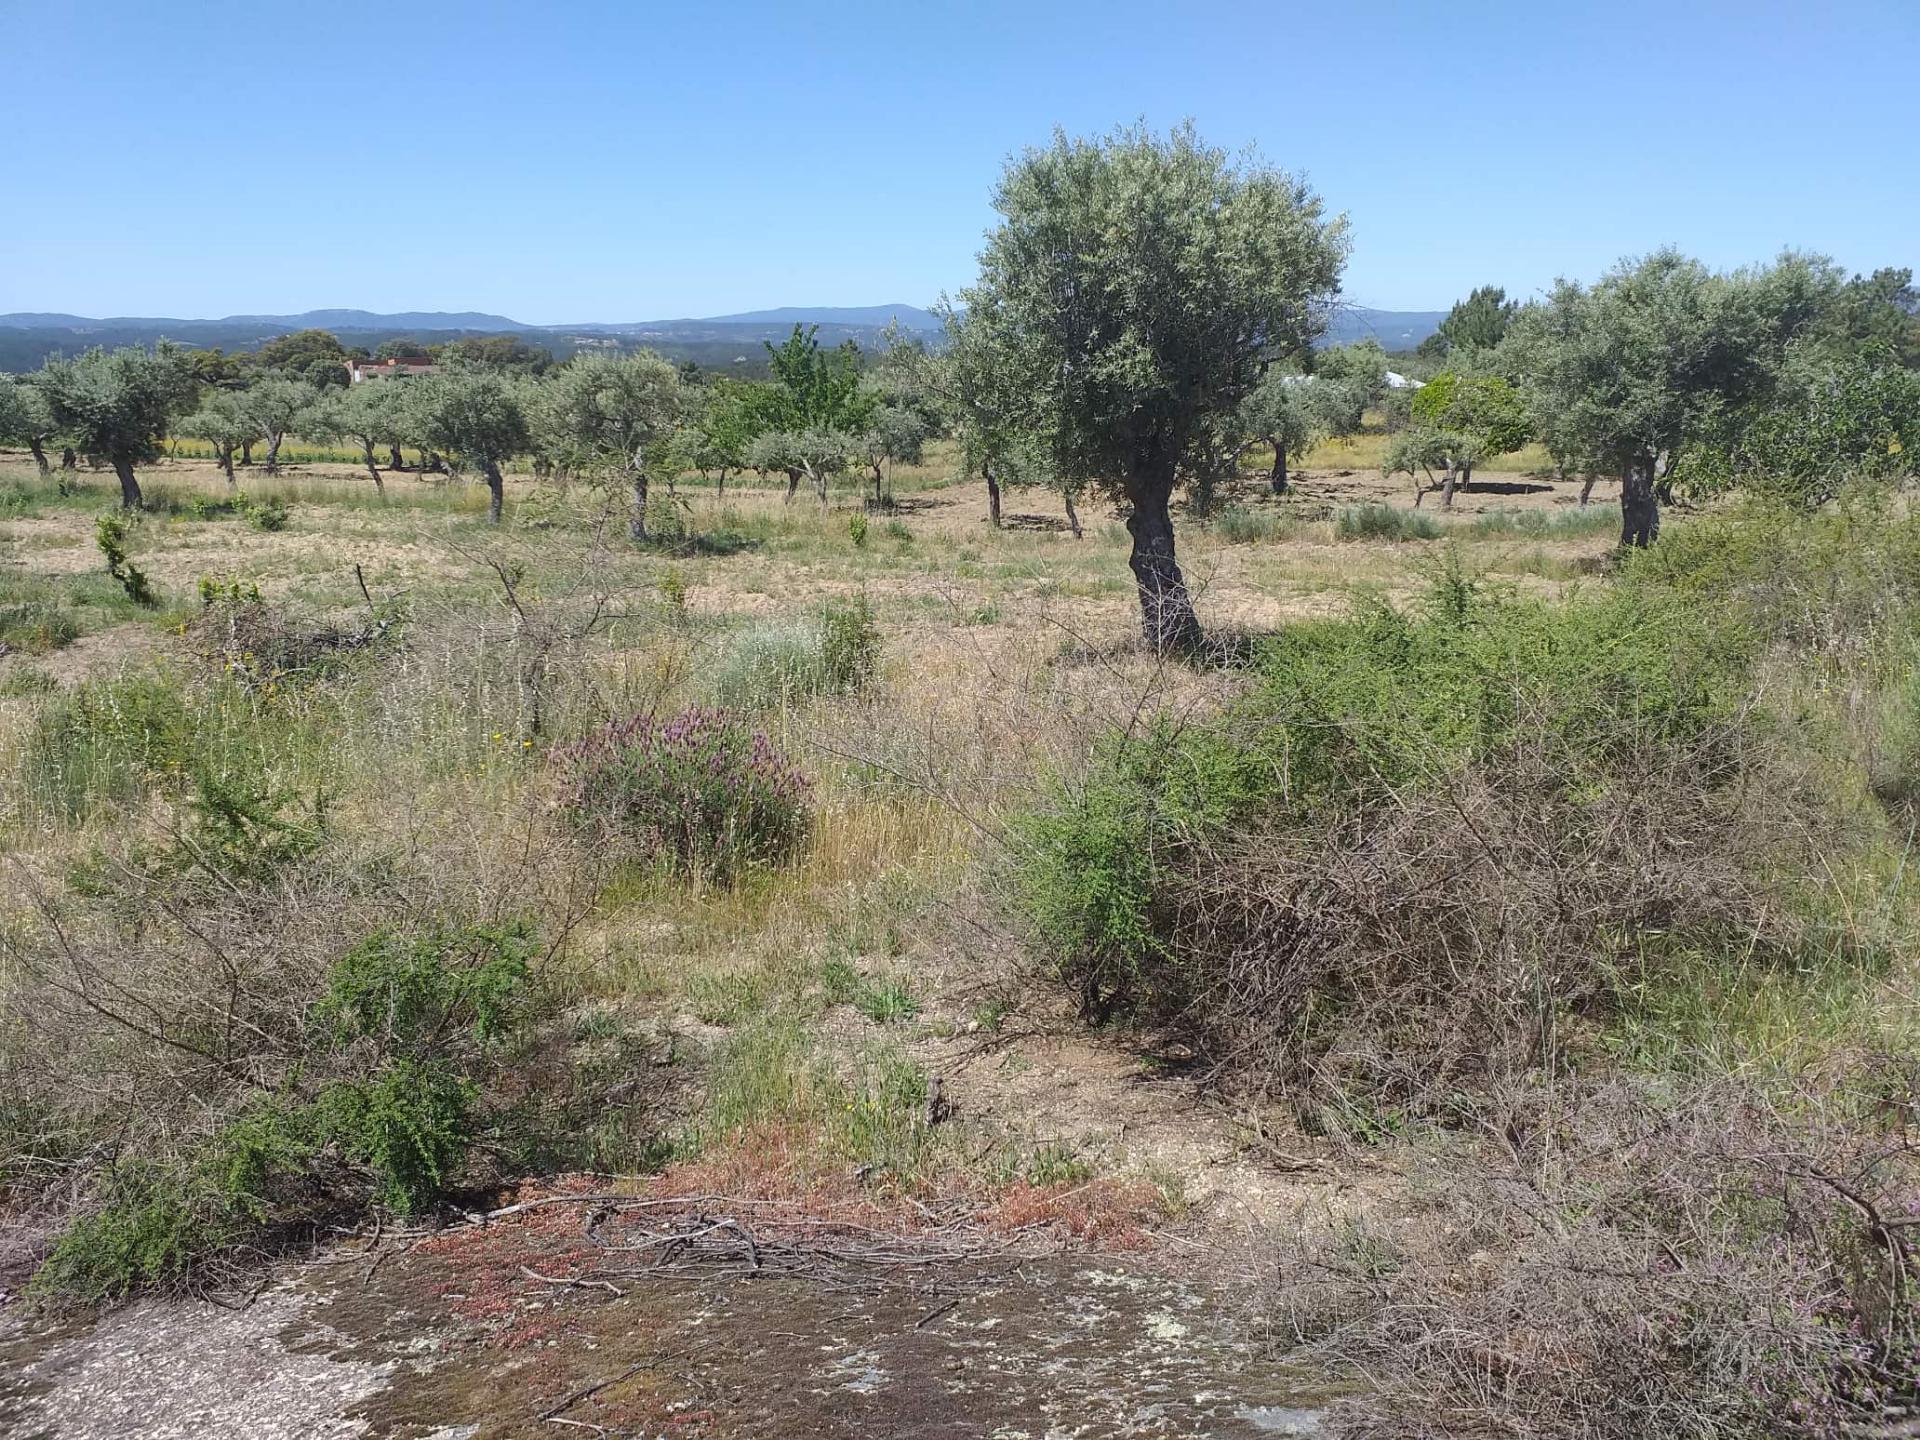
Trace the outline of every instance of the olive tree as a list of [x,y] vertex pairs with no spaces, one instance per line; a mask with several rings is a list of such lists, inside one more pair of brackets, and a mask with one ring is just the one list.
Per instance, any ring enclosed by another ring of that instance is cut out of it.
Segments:
[[481,472],[489,488],[489,521],[497,525],[501,520],[504,486],[502,468],[513,456],[525,452],[532,444],[527,402],[521,386],[498,373],[474,369],[455,369],[405,382],[407,428],[418,444],[452,456]]
[[1323,373],[1310,376],[1283,372],[1273,367],[1236,413],[1236,430],[1244,443],[1266,442],[1274,451],[1268,486],[1275,495],[1286,494],[1290,487],[1289,457],[1303,453],[1327,438],[1355,433],[1361,426],[1366,397],[1364,382],[1331,378]]
[[1475,465],[1488,458],[1516,450],[1526,443],[1532,433],[1532,420],[1524,398],[1515,386],[1500,376],[1464,374],[1452,370],[1440,372],[1412,397],[1411,418],[1432,436],[1432,446],[1443,454],[1444,476],[1441,485],[1443,506],[1452,507],[1456,488],[1470,484]]
[[307,415],[304,424],[314,438],[332,441],[350,440],[359,447],[363,463],[378,491],[384,493],[384,480],[376,460],[376,450],[384,446],[392,455],[408,437],[408,418],[403,387],[412,382],[404,380],[367,381],[326,393]]
[[764,407],[759,398],[768,387],[724,379],[687,393],[690,403],[688,418],[680,436],[682,457],[688,468],[717,476],[718,494],[724,498],[728,474],[748,468],[748,450],[758,431],[758,417]]
[[39,473],[44,477],[52,472],[45,450],[46,443],[57,431],[51,409],[45,396],[31,380],[0,372],[0,440],[25,445],[33,457]]
[[786,499],[790,502],[803,478],[809,481],[823,507],[828,503],[831,481],[851,469],[863,454],[860,437],[845,431],[821,427],[796,430],[772,430],[757,436],[748,448],[748,464],[757,470],[779,470],[788,476]]
[[891,474],[896,463],[917,464],[923,456],[925,443],[931,433],[931,426],[925,414],[914,406],[888,401],[875,409],[865,430],[857,437],[861,461],[870,468],[873,484],[872,506],[878,510],[891,506]]
[[1177,559],[1169,504],[1179,478],[1193,474],[1213,436],[1209,421],[1237,407],[1256,386],[1270,358],[1302,352],[1322,328],[1347,250],[1344,221],[1325,219],[1320,200],[1305,184],[1252,159],[1234,161],[1184,126],[1163,137],[1135,127],[1092,142],[1065,137],[1011,161],[993,200],[1001,220],[989,234],[977,283],[963,293],[967,324],[1001,378],[1025,395],[1054,472],[1064,481],[1104,486],[1125,502],[1144,635],[1159,650],[1191,651],[1203,636]]
[[1311,372],[1318,378],[1342,382],[1357,388],[1363,407],[1376,403],[1387,389],[1386,376],[1391,367],[1387,355],[1376,340],[1369,338],[1346,345],[1317,349],[1311,357]]
[[1635,262],[1624,262],[1590,288],[1561,279],[1543,304],[1526,307],[1516,318],[1506,351],[1535,415],[1551,415],[1554,445],[1570,462],[1621,476],[1622,547],[1644,547],[1658,537],[1661,488],[1688,450],[1722,436],[1728,414],[1765,393],[1788,344],[1830,310],[1839,282],[1826,263],[1790,255],[1764,270],[1718,274],[1670,249]]
[[178,422],[174,428],[177,434],[206,441],[210,445],[231,489],[236,483],[234,459],[236,451],[261,435],[259,426],[247,409],[242,395],[233,391],[216,389],[207,393],[200,409]]
[[572,468],[619,479],[630,494],[629,535],[636,541],[647,540],[646,515],[652,470],[687,412],[688,401],[677,366],[652,351],[641,351],[629,356],[581,355],[538,385],[535,419],[546,449]]
[[241,409],[267,443],[265,474],[278,475],[280,450],[287,435],[294,432],[315,410],[321,399],[321,389],[304,380],[272,376],[257,381],[239,394]]
[[144,501],[134,467],[157,457],[173,418],[192,403],[196,387],[179,348],[163,341],[152,350],[135,347],[91,349],[76,359],[50,361],[35,381],[46,399],[55,428],[70,435],[77,449],[110,465],[120,481],[123,507],[136,508]]

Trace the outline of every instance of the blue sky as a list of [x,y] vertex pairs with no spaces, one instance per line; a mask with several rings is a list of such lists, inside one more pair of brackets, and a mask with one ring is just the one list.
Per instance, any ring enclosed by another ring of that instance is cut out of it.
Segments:
[[1160,4],[676,3],[282,3],[278,0],[0,0],[0,136],[7,218],[0,226],[0,309],[198,317],[325,307],[489,310],[534,323],[700,315],[783,304],[925,303],[968,282],[1005,157],[1060,127],[1087,134],[1140,118],[1159,128],[1192,116],[1207,139],[1303,172],[1354,227],[1346,297],[1382,308],[1439,308],[1483,281],[1529,296],[1561,274],[1590,279],[1617,258],[1671,242],[1721,267],[1765,259],[1786,245],[1822,250],[1854,268],[1920,263],[1920,127],[1911,101],[1920,3],[1584,3]]

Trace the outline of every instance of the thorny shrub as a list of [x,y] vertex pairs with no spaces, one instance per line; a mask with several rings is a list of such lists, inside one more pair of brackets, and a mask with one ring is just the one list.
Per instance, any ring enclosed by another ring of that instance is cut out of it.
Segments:
[[1184,727],[1166,718],[1106,741],[1087,780],[1027,823],[1019,885],[1036,930],[1091,1014],[1126,1014],[1183,1029],[1213,1058],[1267,1074],[1334,1062],[1385,1082],[1373,1064],[1345,1065],[1358,1045],[1432,1082],[1464,1065],[1525,1063],[1555,1011],[1607,1002],[1610,967],[1648,935],[1690,928],[1778,934],[1786,924],[1759,898],[1751,871],[1771,841],[1732,822],[1766,818],[1751,792],[1758,764],[1753,721],[1740,704],[1738,655],[1692,611],[1630,595],[1554,606],[1486,594],[1443,572],[1425,614],[1407,615],[1375,603],[1354,619],[1299,627],[1270,644],[1248,696],[1217,718]]
[[177,1288],[215,1277],[242,1250],[270,1250],[281,1237],[329,1217],[348,1217],[372,1204],[404,1217],[432,1204],[459,1179],[470,1148],[500,1123],[487,1091],[527,1016],[532,936],[522,924],[438,929],[412,935],[377,931],[334,962],[305,1025],[281,1040],[278,1059],[213,1131],[172,1156],[131,1158],[108,1169],[95,1203],[68,1226],[35,1276],[36,1293],[52,1298],[99,1301],[142,1288]]
[[639,854],[688,873],[728,882],[750,867],[776,865],[800,850],[807,839],[811,815],[808,783],[763,734],[729,711],[693,708],[667,719],[645,714],[610,723],[557,752],[561,812],[581,831],[631,844]]
[[[1895,1417],[1920,1401],[1920,1311],[1914,1286],[1920,1203],[1913,1060],[1863,1057],[1842,1086],[1810,1079],[1781,1100],[1736,1077],[1683,1088],[1629,1077],[1553,1088],[1514,1087],[1497,1096],[1481,1117],[1508,1140],[1496,1150],[1430,1143],[1421,1160],[1426,1180],[1404,1225],[1321,1221],[1261,1235],[1264,1277],[1256,1298],[1270,1342],[1297,1363],[1365,1378],[1333,1412],[1340,1434],[1379,1440],[1518,1434],[1549,1440],[1634,1440],[1653,1435],[1713,1440],[1906,1434]],[[1863,1130],[1846,1090],[1899,1097],[1892,1128]]]

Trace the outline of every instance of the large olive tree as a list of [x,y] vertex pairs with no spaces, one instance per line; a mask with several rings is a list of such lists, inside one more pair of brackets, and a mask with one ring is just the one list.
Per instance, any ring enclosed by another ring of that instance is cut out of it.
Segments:
[[497,373],[462,367],[407,382],[405,406],[410,434],[420,446],[454,456],[483,474],[489,489],[489,521],[497,525],[501,519],[504,489],[502,467],[513,457],[530,449],[531,437],[526,397],[521,385]]
[[1727,416],[1767,392],[1790,342],[1830,311],[1839,288],[1838,273],[1823,261],[1789,255],[1765,269],[1718,274],[1670,249],[1636,262],[1624,262],[1590,288],[1561,279],[1544,304],[1529,306],[1516,317],[1506,350],[1535,416],[1544,416],[1557,456],[1622,477],[1622,547],[1645,547],[1657,537],[1660,524],[1659,489],[1691,446],[1713,443],[1724,434]]
[[296,431],[318,407],[322,393],[319,387],[305,380],[270,375],[256,381],[241,393],[240,409],[253,424],[257,433],[266,440],[265,474],[278,475],[280,451],[287,435]]
[[206,394],[200,409],[177,422],[174,428],[176,434],[205,441],[211,445],[229,487],[235,487],[234,458],[236,451],[261,436],[260,427],[248,411],[243,393],[214,388]]
[[1163,137],[1135,127],[1092,142],[1064,136],[1011,162],[993,199],[1002,219],[988,237],[977,284],[963,293],[967,325],[995,358],[996,384],[1014,383],[1031,401],[1054,471],[1065,482],[1103,486],[1125,501],[1145,637],[1159,650],[1191,650],[1202,634],[1176,557],[1170,503],[1178,478],[1200,472],[1213,436],[1210,419],[1234,409],[1257,384],[1270,357],[1302,352],[1323,327],[1325,307],[1336,291],[1347,247],[1344,221],[1325,218],[1320,200],[1305,184],[1250,158],[1237,160],[1202,143],[1189,124]]
[[314,438],[328,441],[349,440],[356,444],[377,491],[384,493],[384,480],[377,463],[376,451],[383,447],[393,454],[408,437],[405,388],[409,380],[392,379],[383,381],[367,381],[327,392],[305,417],[304,424]]
[[120,481],[123,507],[136,508],[144,501],[134,466],[156,458],[173,418],[192,403],[196,386],[179,348],[163,341],[154,348],[91,349],[76,359],[50,361],[35,380],[46,399],[56,429],[70,434],[77,449],[110,465]]
[[545,449],[572,469],[619,477],[630,493],[629,535],[638,542],[647,540],[646,517],[652,467],[688,411],[688,400],[677,366],[652,351],[640,351],[630,356],[580,355],[539,385],[536,421]]

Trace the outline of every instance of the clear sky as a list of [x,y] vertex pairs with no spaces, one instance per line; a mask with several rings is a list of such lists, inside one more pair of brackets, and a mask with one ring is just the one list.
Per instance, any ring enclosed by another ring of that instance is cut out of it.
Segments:
[[1384,308],[1441,308],[1478,282],[1531,296],[1559,274],[1591,279],[1617,258],[1672,242],[1720,267],[1762,260],[1788,245],[1825,251],[1851,268],[1920,263],[1920,122],[1914,103],[1920,0],[1710,3],[1585,0],[1419,3],[989,3],[564,0],[456,4],[438,0],[0,0],[0,309],[200,317],[332,307],[487,310],[534,323],[662,318],[789,304],[925,303],[968,282],[1004,159],[1054,129],[1093,134],[1142,117],[1158,129],[1191,116],[1205,138],[1305,173],[1354,230],[1346,298]]

